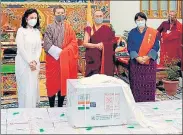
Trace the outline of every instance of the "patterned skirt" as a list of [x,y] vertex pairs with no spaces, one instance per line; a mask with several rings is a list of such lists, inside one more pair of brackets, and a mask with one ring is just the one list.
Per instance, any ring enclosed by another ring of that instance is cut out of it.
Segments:
[[140,64],[135,60],[131,60],[130,63],[130,69],[129,73],[130,87],[132,91],[132,93],[136,102],[146,102],[155,101],[156,82],[156,62],[152,60],[150,61],[149,65],[144,65]]

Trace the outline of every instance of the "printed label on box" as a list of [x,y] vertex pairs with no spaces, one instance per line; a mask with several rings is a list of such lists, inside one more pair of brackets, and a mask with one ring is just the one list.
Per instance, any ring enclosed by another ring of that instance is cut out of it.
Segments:
[[78,95],[78,110],[81,110],[90,109],[90,95],[88,94],[80,94],[82,95]]
[[90,102],[90,107],[96,107],[96,102]]
[[114,97],[114,93],[108,93],[104,94],[104,102],[105,110],[107,111],[116,110],[120,110],[120,93],[115,93],[115,95]]
[[113,113],[115,114],[112,113],[108,115],[96,114],[95,116],[91,116],[91,120],[109,120],[116,119],[120,119],[120,113]]

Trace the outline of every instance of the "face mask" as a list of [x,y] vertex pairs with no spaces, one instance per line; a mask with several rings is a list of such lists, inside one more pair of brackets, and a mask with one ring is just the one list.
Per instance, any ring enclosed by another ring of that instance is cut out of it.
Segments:
[[65,20],[65,15],[58,15],[56,16],[55,17],[55,18],[57,22],[61,22]]
[[136,21],[137,27],[141,28],[139,27],[145,27],[145,23],[146,24],[145,20],[141,20],[143,21]]
[[103,18],[95,18],[95,22],[96,24],[100,24],[103,23]]
[[37,19],[30,19],[29,21],[28,19],[28,24],[33,27],[37,24]]

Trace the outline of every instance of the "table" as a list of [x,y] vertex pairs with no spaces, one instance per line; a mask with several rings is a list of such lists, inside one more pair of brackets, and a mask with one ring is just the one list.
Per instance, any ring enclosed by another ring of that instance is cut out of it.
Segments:
[[[138,134],[136,133],[142,134],[146,133],[157,134],[182,134],[182,100],[167,100],[169,101],[151,102],[147,102],[137,103],[137,105],[142,111],[145,115],[146,118],[158,126],[158,128],[144,128],[139,125],[135,123],[131,123],[130,125],[121,125],[117,126],[99,127],[77,128],[73,128],[68,124],[67,117],[67,113],[66,108],[40,108],[26,109],[22,108],[10,109],[1,109],[1,134],[16,134],[20,133],[27,134]],[[165,126],[160,125],[166,125]]]

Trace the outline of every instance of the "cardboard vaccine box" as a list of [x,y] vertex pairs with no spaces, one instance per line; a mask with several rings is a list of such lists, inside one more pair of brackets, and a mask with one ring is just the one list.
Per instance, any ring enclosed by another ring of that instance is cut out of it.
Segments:
[[67,110],[68,120],[69,124],[73,127],[81,127],[106,126],[115,125],[126,124],[129,119],[131,119],[132,114],[128,109],[127,104],[124,97],[123,91],[121,85],[116,83],[116,84],[111,82],[93,85],[82,85],[78,79],[68,79],[67,82]]

